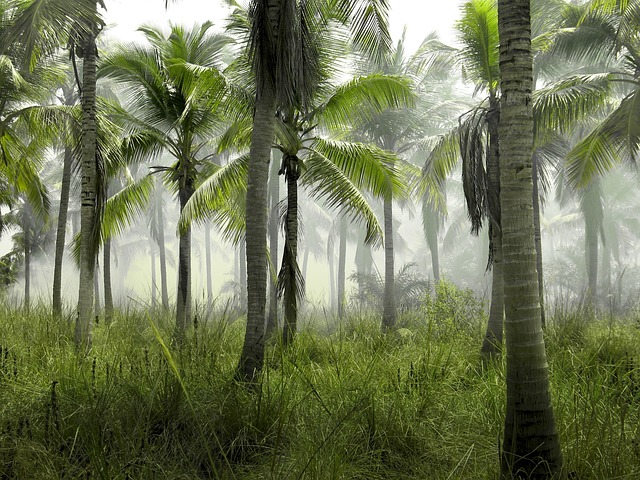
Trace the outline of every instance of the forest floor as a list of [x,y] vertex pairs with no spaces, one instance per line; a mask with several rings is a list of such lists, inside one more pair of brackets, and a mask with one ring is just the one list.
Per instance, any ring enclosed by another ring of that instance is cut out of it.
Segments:
[[[380,334],[378,315],[352,314],[340,322],[319,312],[305,312],[296,342],[284,351],[274,340],[267,349],[266,368],[253,390],[233,380],[245,329],[242,319],[233,321],[223,312],[197,324],[181,349],[170,345],[172,315],[137,311],[119,312],[111,325],[98,324],[94,329],[91,354],[79,358],[73,347],[73,321],[54,319],[47,308],[32,309],[30,314],[0,305],[0,479],[29,479],[86,478],[113,479],[497,479],[504,415],[505,389],[504,360],[483,366],[479,353],[486,317],[468,296],[455,292],[402,315],[397,333]],[[640,479],[640,312],[625,318],[593,318],[574,312],[552,312],[546,332],[553,400],[567,469],[575,479]]]

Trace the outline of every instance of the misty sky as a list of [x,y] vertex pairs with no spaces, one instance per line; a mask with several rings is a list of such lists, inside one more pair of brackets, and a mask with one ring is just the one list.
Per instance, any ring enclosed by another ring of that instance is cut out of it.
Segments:
[[[108,8],[105,18],[108,24],[112,26],[109,35],[124,40],[132,40],[137,39],[135,31],[138,26],[145,23],[164,26],[170,18],[173,23],[190,25],[189,24],[211,20],[218,28],[223,26],[227,10],[219,0],[175,0],[166,11],[164,0],[109,0],[105,2]],[[390,21],[394,40],[399,38],[405,25],[407,26],[408,51],[413,51],[425,36],[434,30],[438,31],[442,39],[449,43],[454,42],[453,24],[459,13],[460,0],[425,1],[421,0],[390,0],[392,9]]]

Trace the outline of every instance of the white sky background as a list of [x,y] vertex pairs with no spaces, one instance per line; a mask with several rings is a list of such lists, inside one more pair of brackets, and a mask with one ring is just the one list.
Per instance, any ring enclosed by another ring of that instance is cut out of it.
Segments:
[[[170,3],[170,7],[165,9],[165,0],[106,0],[107,11],[104,17],[110,27],[109,36],[126,41],[130,41],[143,38],[134,31],[142,24],[150,24],[160,26],[168,25],[168,21],[178,24],[190,25],[196,22],[212,21],[217,28],[222,28],[227,16],[227,8],[219,0],[180,0]],[[399,39],[406,24],[407,28],[407,50],[410,54],[418,47],[422,39],[434,30],[439,32],[441,39],[450,44],[455,42],[454,23],[459,15],[461,0],[390,0],[391,8],[390,24],[394,41]]]

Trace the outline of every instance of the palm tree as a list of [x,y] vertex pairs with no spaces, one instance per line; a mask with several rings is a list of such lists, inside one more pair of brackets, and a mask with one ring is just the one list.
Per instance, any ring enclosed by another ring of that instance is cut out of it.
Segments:
[[267,191],[268,169],[271,147],[275,132],[274,115],[277,107],[287,111],[290,107],[299,106],[304,110],[309,92],[304,82],[309,72],[302,69],[313,66],[315,59],[305,48],[309,25],[332,11],[344,21],[353,19],[352,30],[355,43],[366,53],[384,51],[380,44],[390,45],[386,23],[388,8],[388,0],[362,0],[358,1],[330,0],[323,2],[309,2],[299,3],[295,0],[253,0],[250,7],[251,29],[249,51],[256,84],[256,90],[248,172],[246,203],[247,309],[247,325],[238,371],[242,378],[251,381],[263,367],[267,273]]
[[507,356],[507,400],[501,469],[503,478],[550,478],[562,471],[562,456],[551,403],[548,370],[541,321],[535,254],[532,199],[532,183],[531,166],[533,150],[533,118],[532,114],[533,66],[531,50],[530,0],[498,0],[498,23],[500,43],[500,83],[501,89],[499,135],[501,224],[502,228],[505,307],[506,318],[505,325]]
[[[145,139],[143,146],[156,154],[165,148],[174,157],[175,163],[169,167],[156,167],[156,171],[164,172],[166,181],[176,192],[181,212],[195,190],[198,173],[198,165],[202,162],[208,141],[208,137],[220,123],[220,116],[215,108],[225,84],[219,72],[221,49],[230,42],[226,36],[208,34],[212,23],[206,23],[189,31],[179,26],[172,26],[170,35],[166,36],[159,30],[151,27],[140,27],[153,48],[134,46],[122,46],[106,56],[101,65],[101,74],[118,81],[137,95],[129,95],[127,109],[121,111],[122,120],[135,132]],[[176,339],[181,340],[190,321],[191,235],[190,230],[180,231],[176,323]]]

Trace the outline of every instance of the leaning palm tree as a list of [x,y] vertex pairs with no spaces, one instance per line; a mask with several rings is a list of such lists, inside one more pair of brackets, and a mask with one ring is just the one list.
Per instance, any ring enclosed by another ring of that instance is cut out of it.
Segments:
[[548,370],[542,329],[535,257],[532,196],[533,117],[532,113],[533,67],[531,49],[530,0],[498,0],[498,25],[501,48],[500,52],[501,92],[499,133],[501,220],[504,261],[505,325],[507,356],[507,399],[501,469],[503,478],[553,478],[562,471],[562,456],[551,401]]
[[[131,143],[130,148],[140,147],[146,152],[157,154],[166,149],[173,157],[176,163],[168,167],[156,167],[156,171],[164,173],[165,182],[175,191],[181,211],[195,190],[199,166],[205,159],[209,136],[220,124],[221,118],[216,106],[225,87],[225,81],[219,72],[221,49],[230,42],[229,37],[209,34],[212,23],[206,23],[189,30],[172,25],[170,34],[166,35],[159,29],[148,27],[141,28],[152,48],[135,45],[120,46],[105,57],[101,65],[101,74],[117,81],[126,89],[126,109],[121,110],[120,116],[131,131],[138,133],[139,144]],[[180,233],[176,321],[176,337],[181,340],[190,321],[190,289],[191,235],[188,229]]]

